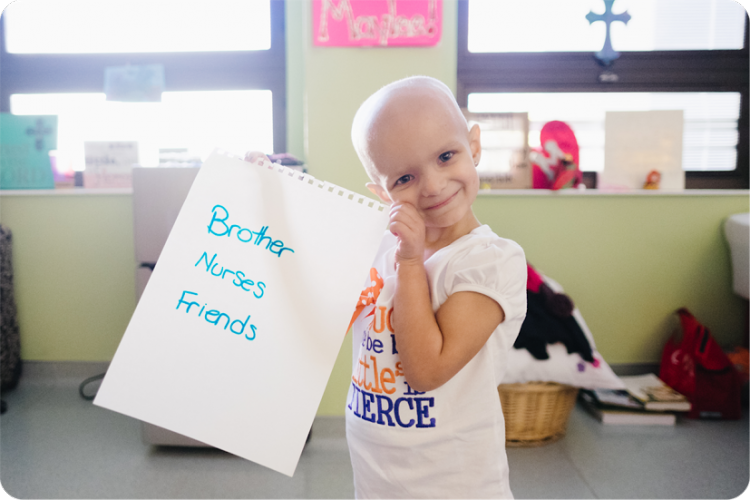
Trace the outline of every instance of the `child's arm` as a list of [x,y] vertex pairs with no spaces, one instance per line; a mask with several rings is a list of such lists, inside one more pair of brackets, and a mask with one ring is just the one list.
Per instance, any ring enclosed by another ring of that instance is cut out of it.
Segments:
[[433,314],[426,271],[424,265],[424,223],[412,205],[396,205],[391,209],[391,231],[399,238],[396,254],[397,278],[392,319],[396,343],[406,379],[411,387],[420,391],[427,391],[439,387],[449,380],[475,356],[486,342],[494,330],[504,319],[504,311],[496,301],[485,295],[473,292],[459,292],[452,295]]

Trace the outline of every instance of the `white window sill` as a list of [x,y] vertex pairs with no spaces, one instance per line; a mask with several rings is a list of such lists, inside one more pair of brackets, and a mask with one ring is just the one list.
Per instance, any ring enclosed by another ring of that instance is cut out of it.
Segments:
[[479,196],[594,196],[738,196],[742,195],[746,196],[750,196],[750,190],[724,189],[696,189],[674,190],[657,190],[635,189],[631,190],[565,189],[555,191],[543,189],[499,189],[495,190],[479,190]]
[[0,197],[9,196],[67,196],[90,195],[132,195],[132,188],[85,188],[77,187],[75,188],[39,189],[13,190],[0,190]]
[[[635,189],[635,190],[564,189],[556,191],[541,189],[498,189],[496,190],[479,190],[478,196],[611,196],[743,196],[750,196],[750,190],[724,189],[689,189],[676,191]],[[38,189],[20,190],[0,190],[0,197],[9,196],[64,196],[93,195],[132,195],[132,188],[79,188]]]

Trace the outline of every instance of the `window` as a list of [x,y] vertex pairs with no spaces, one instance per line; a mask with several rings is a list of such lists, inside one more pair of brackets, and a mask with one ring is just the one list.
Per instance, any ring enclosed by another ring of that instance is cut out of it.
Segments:
[[204,2],[193,0],[168,1],[160,0],[130,0],[126,2],[94,0],[28,1],[10,3],[4,13],[8,23],[6,27],[6,46],[9,53],[33,54],[112,53],[194,52],[268,50],[271,45],[270,3],[266,0],[254,0],[239,2],[235,0],[212,0],[209,10]]
[[479,92],[468,95],[468,111],[473,112],[529,112],[529,148],[541,147],[539,136],[542,127],[547,121],[560,120],[567,122],[575,132],[580,149],[580,161],[583,171],[604,171],[605,115],[606,111],[641,111],[682,109],[684,113],[683,167],[685,171],[733,171],[737,163],[738,124],[740,103],[740,92],[617,92],[499,93]]
[[223,90],[219,91],[197,91],[163,92],[161,102],[123,102],[107,101],[104,93],[15,94],[10,96],[10,111],[18,115],[58,115],[58,133],[56,163],[63,170],[84,170],[85,166],[83,145],[85,141],[138,141],[139,163],[144,166],[156,166],[162,157],[170,156],[169,152],[180,151],[183,157],[204,160],[215,147],[240,155],[248,150],[273,151],[272,116],[272,92],[268,90]]
[[[284,25],[284,2],[280,0],[219,0],[209,3],[185,0],[174,10],[175,2],[168,0],[65,0],[44,0],[45,9],[39,9],[40,1],[16,2],[3,13],[0,31],[0,111],[18,114],[58,114],[58,164],[63,157],[76,170],[83,170],[83,141],[134,140],[139,142],[140,162],[145,165],[157,164],[159,150],[182,151],[204,159],[215,146],[240,154],[249,148],[278,153],[286,150],[286,68]],[[105,68],[121,66],[163,65],[165,85],[160,102],[125,102],[107,101],[104,92]]]
[[[604,11],[603,0],[528,0],[512,3],[493,0],[470,0],[468,46],[469,52],[595,52],[601,49],[605,36],[605,25],[601,22],[589,23],[586,17],[589,12],[600,13]],[[742,49],[744,40],[744,8],[734,0],[617,0],[613,6],[613,12],[627,11],[631,18],[627,23],[615,22],[611,24],[611,36],[617,51],[724,50]]]
[[587,177],[604,168],[604,112],[612,111],[683,109],[685,120],[683,134],[683,165],[687,188],[748,188],[748,78],[747,17],[743,8],[732,0],[616,0],[612,8],[614,13],[628,12],[632,17],[627,26],[621,22],[611,23],[612,46],[621,54],[609,68],[592,57],[604,45],[605,29],[603,21],[590,24],[585,17],[590,11],[601,14],[605,8],[603,0],[527,0],[523,2],[499,2],[491,0],[459,0],[458,103],[473,113],[490,112],[527,112],[529,116],[529,147],[539,146],[539,131],[544,123],[554,119],[569,122],[581,146],[580,163]]

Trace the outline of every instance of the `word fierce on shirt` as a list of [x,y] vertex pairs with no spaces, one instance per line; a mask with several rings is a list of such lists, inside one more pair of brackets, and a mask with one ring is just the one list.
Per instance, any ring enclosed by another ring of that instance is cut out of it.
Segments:
[[255,232],[235,224],[228,225],[229,212],[223,205],[217,205],[212,208],[212,218],[208,228],[208,233],[215,236],[226,236],[231,238],[232,234],[235,229],[234,235],[241,243],[249,243],[258,246],[266,242],[265,248],[280,258],[283,251],[287,251],[294,253],[293,249],[284,246],[283,240],[275,240],[265,234],[269,226],[263,226],[260,231]]

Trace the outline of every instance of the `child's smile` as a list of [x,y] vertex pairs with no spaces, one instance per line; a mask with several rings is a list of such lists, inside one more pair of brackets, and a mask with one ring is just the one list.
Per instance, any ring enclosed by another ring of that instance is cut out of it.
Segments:
[[445,206],[454,199],[455,199],[458,193],[459,192],[456,192],[447,199],[435,205],[429,207],[428,206],[426,210],[435,210],[441,208]]

